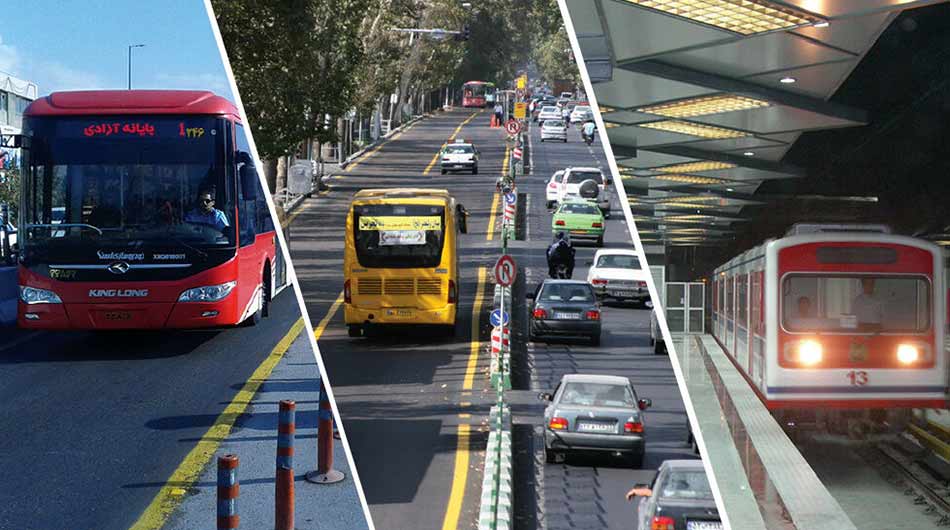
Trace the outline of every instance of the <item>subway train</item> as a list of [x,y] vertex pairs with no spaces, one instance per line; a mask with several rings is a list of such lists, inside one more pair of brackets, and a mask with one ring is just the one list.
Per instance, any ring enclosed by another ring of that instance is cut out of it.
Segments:
[[784,237],[769,240],[716,268],[712,282],[712,334],[773,415],[788,423],[816,421],[829,427],[863,414],[867,419],[884,420],[894,426],[906,422],[913,408],[947,408],[948,369],[944,343],[948,304],[943,249],[928,241],[893,234],[883,225],[842,225],[795,224]]

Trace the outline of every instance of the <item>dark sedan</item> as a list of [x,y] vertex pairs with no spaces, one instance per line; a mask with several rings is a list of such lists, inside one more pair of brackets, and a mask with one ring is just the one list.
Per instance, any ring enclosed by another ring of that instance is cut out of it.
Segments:
[[604,375],[565,374],[553,395],[543,393],[540,398],[551,401],[545,411],[545,454],[547,463],[557,462],[560,456],[572,452],[591,452],[611,454],[623,458],[634,467],[641,468],[645,451],[644,416],[643,411],[652,405],[650,399],[639,399],[629,380],[623,377]]
[[651,485],[638,485],[627,494],[628,499],[639,497],[638,521],[637,530],[722,530],[722,525],[708,479],[701,460],[667,460],[662,463]]
[[600,308],[593,290],[585,281],[547,279],[533,293],[529,293],[528,298],[534,300],[530,309],[530,340],[535,341],[554,338],[587,337],[594,346],[600,344],[601,327]]

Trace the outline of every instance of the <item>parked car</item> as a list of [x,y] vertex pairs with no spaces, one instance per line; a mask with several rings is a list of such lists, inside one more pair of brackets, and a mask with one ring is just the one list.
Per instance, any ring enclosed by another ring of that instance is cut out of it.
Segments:
[[652,400],[639,398],[630,381],[625,377],[605,375],[565,374],[552,394],[543,393],[539,397],[550,402],[544,411],[545,435],[545,454],[547,463],[554,463],[569,452],[589,452],[610,454],[623,458],[631,467],[642,468],[645,451],[645,420],[643,411],[652,405]]
[[606,178],[600,169],[591,167],[571,167],[566,168],[559,187],[559,201],[563,201],[572,197],[576,198],[581,197],[581,187],[586,180],[593,180],[597,185],[597,196],[589,199],[596,204],[606,218],[610,216],[610,200],[607,185],[611,184],[610,179]]
[[593,345],[600,345],[601,329],[601,314],[600,307],[590,285],[585,282],[576,280],[545,279],[534,292],[527,295],[532,301],[529,305],[530,321],[529,326],[530,341],[539,341],[552,338],[586,337]]
[[561,113],[558,107],[550,105],[544,105],[538,115],[538,123],[543,126],[544,121],[550,119],[554,119],[558,120],[562,119]]
[[441,154],[441,174],[445,174],[449,171],[468,170],[474,174],[478,174],[478,162],[479,152],[474,145],[463,140],[457,140],[453,143],[446,145]]
[[601,249],[596,252],[588,270],[587,278],[599,299],[611,298],[621,302],[631,300],[642,305],[646,304],[650,297],[647,281],[648,272],[643,269],[634,250],[630,249],[613,248],[609,249]]
[[638,485],[628,493],[628,498],[637,497],[639,501],[637,530],[654,530],[658,528],[674,530],[722,530],[723,527],[702,461],[698,460],[667,460],[662,463],[652,483]]
[[560,203],[552,218],[552,232],[563,231],[567,232],[572,240],[593,240],[598,247],[603,245],[605,228],[603,215],[597,207],[585,199],[569,198]]
[[563,177],[564,170],[560,170],[553,173],[546,187],[546,207],[550,209],[554,207],[558,202],[560,198],[559,188],[562,175]]
[[567,125],[563,120],[557,119],[549,119],[544,121],[541,127],[541,142],[548,140],[559,140],[566,143],[567,141]]

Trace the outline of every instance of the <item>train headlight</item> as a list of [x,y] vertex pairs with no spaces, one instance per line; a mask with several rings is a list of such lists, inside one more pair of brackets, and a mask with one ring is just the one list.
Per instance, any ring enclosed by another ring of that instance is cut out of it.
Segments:
[[899,362],[906,365],[916,363],[920,358],[920,351],[916,346],[909,344],[899,344],[897,350],[897,358]]
[[815,365],[821,362],[823,354],[822,345],[817,341],[813,340],[802,340],[797,347],[797,359],[799,363],[810,366]]

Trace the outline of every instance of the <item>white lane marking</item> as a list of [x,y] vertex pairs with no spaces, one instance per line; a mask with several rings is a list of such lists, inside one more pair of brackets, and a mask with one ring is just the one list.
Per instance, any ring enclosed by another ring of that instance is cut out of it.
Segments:
[[530,200],[531,196],[530,194],[526,194],[525,214],[525,218],[523,222],[525,223],[525,240],[530,242]]

